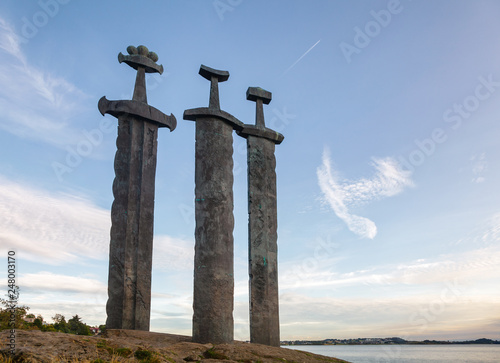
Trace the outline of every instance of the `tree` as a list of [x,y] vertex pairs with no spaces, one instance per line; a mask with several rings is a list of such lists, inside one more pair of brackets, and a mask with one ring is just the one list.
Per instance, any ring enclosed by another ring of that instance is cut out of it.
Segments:
[[[36,318],[33,323],[33,327],[34,326],[38,327],[38,329],[43,330],[44,327],[43,322],[43,317],[39,314]],[[32,315],[34,314],[29,314]]]
[[[27,312],[30,308],[24,305],[20,306],[14,306],[10,301],[0,298],[0,331],[6,329],[24,329],[28,328],[28,324],[22,319],[26,316]],[[11,325],[11,317],[14,312],[14,323],[15,324]]]
[[86,324],[82,322],[80,317],[77,315],[74,316],[68,320],[68,324],[69,332],[73,334],[84,335],[91,335],[91,332],[89,328]]
[[77,334],[79,327],[82,324],[81,319],[78,315],[77,313],[75,316],[68,320],[68,327],[71,333],[76,334]]
[[87,325],[83,323],[80,326],[77,334],[80,335],[92,335],[92,333],[88,325]]
[[58,331],[65,333],[70,333],[69,328],[64,316],[60,314],[56,314],[52,319],[54,320],[54,328],[57,332]]
[[42,331],[47,332],[55,332],[57,331],[54,326],[53,324],[48,324],[50,325],[44,325],[42,329]]
[[56,314],[52,319],[55,323],[59,323],[64,320],[65,322],[65,318],[64,316],[60,314]]

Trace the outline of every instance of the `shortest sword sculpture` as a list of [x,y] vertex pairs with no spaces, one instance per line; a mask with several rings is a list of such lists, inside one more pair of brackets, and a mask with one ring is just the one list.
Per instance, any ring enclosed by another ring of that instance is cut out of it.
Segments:
[[111,211],[112,226],[111,231],[108,285],[107,318],[106,325],[107,329],[128,329],[149,331],[150,323],[152,255],[153,238],[155,179],[157,152],[158,127],[167,127],[173,132],[177,123],[173,115],[168,116],[157,109],[147,104],[145,73],[163,73],[163,66],[156,64],[158,56],[143,45],[136,47],[130,45],[127,49],[128,55],[118,54],[119,63],[123,62],[138,71],[132,100],[123,100],[111,101],[102,96],[98,103],[98,108],[102,115],[109,113],[118,119],[117,150],[114,163],[115,177],[113,184],[114,200]]
[[263,104],[269,104],[272,96],[270,92],[256,87],[249,87],[246,94],[247,100],[256,101],[256,125],[244,125],[243,130],[236,132],[247,140],[248,188],[249,239],[250,328],[250,342],[274,346],[280,346],[279,305],[277,251],[277,196],[275,148],[275,144],[279,144],[285,139],[283,135],[265,127]]

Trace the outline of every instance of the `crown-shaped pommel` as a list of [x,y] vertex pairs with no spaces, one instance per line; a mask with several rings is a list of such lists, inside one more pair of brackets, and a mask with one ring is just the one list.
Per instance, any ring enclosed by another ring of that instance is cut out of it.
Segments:
[[120,52],[118,56],[119,63],[123,62],[127,64],[136,70],[140,67],[144,68],[146,73],[163,73],[163,66],[155,63],[158,61],[158,55],[154,52],[150,51],[147,47],[143,45],[139,45],[137,48],[131,45],[127,47],[127,51],[129,55],[124,55]]

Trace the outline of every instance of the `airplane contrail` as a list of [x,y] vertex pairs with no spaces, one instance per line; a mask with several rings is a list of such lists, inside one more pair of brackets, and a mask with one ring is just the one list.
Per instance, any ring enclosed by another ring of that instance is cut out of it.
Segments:
[[284,75],[290,70],[304,57],[322,40],[320,39],[312,46],[300,57],[282,74]]

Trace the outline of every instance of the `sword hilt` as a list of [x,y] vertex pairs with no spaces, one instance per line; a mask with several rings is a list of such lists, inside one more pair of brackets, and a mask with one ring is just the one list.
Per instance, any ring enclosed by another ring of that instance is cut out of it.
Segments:
[[259,87],[250,87],[247,89],[246,96],[247,100],[256,101],[256,126],[259,128],[265,128],[265,123],[263,109],[263,104],[269,104],[272,98],[272,93],[263,89]]
[[209,105],[209,109],[215,109],[220,110],[219,96],[218,87],[218,83],[226,81],[229,77],[229,71],[218,70],[202,65],[200,66],[199,74],[206,79],[211,81],[210,94]]

